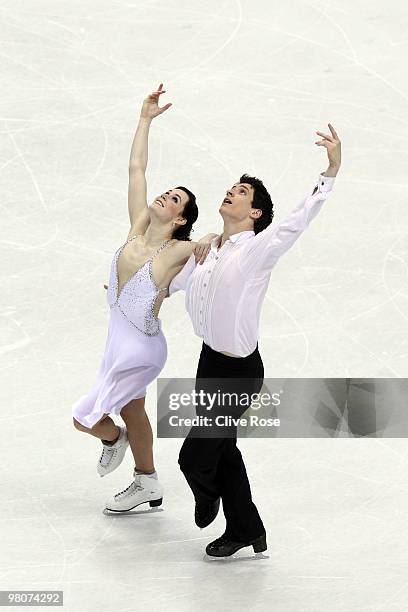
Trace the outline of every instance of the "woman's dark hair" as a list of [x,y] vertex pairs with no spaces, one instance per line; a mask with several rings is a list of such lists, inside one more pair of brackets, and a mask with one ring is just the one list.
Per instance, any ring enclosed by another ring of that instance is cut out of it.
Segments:
[[190,234],[193,230],[192,227],[198,217],[198,208],[196,204],[196,198],[194,194],[187,188],[182,186],[178,186],[177,189],[181,189],[187,194],[189,199],[185,205],[183,210],[181,214],[182,218],[187,220],[186,224],[177,226],[172,235],[173,239],[191,241]]
[[251,205],[254,208],[262,210],[262,215],[254,221],[254,232],[256,234],[263,230],[272,223],[274,214],[273,209],[273,203],[270,195],[260,179],[244,174],[240,178],[239,183],[249,183],[254,189],[253,201]]

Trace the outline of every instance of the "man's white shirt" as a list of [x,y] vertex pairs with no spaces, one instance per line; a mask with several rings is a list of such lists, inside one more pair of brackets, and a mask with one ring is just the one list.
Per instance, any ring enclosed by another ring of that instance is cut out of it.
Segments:
[[203,264],[196,264],[193,253],[181,271],[174,277],[169,287],[169,295],[181,289],[186,290],[185,305],[190,316],[195,334],[213,349],[217,351],[227,352],[244,357],[252,353],[256,349],[261,308],[268,285],[271,272],[279,259],[295,242],[317,214],[333,188],[335,178],[320,175],[312,193],[307,194],[293,210],[278,224],[271,223],[267,228],[257,234],[252,231],[243,231],[232,235],[218,251],[221,235],[211,241],[211,248]]

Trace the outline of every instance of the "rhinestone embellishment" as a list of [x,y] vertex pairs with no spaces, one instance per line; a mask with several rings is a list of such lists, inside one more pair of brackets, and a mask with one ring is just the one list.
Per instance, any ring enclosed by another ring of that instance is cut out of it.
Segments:
[[113,259],[111,267],[111,272],[107,298],[111,309],[116,306],[130,324],[143,333],[148,336],[155,336],[160,332],[161,326],[160,320],[155,313],[155,307],[157,299],[160,293],[168,290],[168,287],[158,287],[155,282],[153,276],[152,264],[154,257],[172,241],[172,238],[162,244],[159,248],[123,285],[118,296],[119,280],[117,266],[118,259],[126,244],[140,235],[135,235],[117,250]]

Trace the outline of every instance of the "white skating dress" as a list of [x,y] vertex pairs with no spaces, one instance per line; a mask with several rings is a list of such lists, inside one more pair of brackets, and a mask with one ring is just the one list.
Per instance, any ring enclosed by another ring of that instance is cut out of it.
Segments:
[[167,344],[161,326],[161,320],[155,314],[156,299],[161,292],[167,291],[167,287],[158,288],[153,278],[152,263],[154,258],[171,240],[166,241],[125,283],[118,296],[118,282],[117,261],[127,243],[139,236],[136,235],[127,240],[116,252],[111,264],[109,284],[107,292],[107,301],[110,307],[110,315],[108,333],[103,357],[94,384],[89,392],[72,405],[72,416],[86,427],[91,428],[107,413],[119,415],[121,410],[130,400],[145,397],[147,385],[157,378],[164,366],[167,358]]

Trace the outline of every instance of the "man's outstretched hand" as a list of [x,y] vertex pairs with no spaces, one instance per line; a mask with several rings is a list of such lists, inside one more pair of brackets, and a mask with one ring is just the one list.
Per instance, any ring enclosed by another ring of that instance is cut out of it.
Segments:
[[323,137],[323,139],[314,143],[317,145],[326,147],[329,161],[330,168],[336,171],[338,170],[341,164],[341,143],[339,138],[335,130],[329,122],[328,124],[331,134],[332,135],[325,134],[319,131],[315,132],[319,135]]

